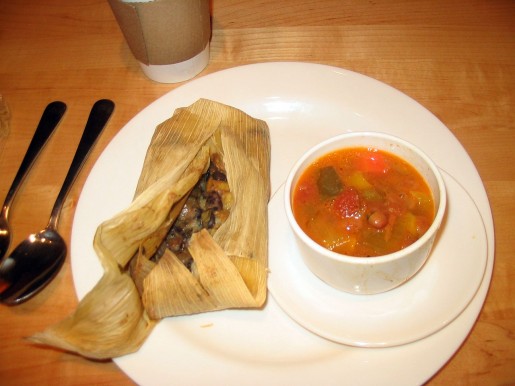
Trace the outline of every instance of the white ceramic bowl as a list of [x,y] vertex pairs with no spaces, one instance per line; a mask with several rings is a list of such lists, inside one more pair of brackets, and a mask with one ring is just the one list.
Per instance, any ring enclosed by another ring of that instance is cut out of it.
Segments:
[[[297,240],[304,262],[312,272],[322,280],[333,287],[354,294],[375,294],[390,290],[406,282],[420,270],[428,258],[434,241],[444,216],[446,205],[446,192],[442,176],[433,161],[417,147],[399,138],[387,134],[370,132],[357,132],[337,136],[318,144],[307,151],[296,163],[290,172],[285,185],[285,207],[288,220]],[[344,255],[331,251],[318,244],[305,234],[296,221],[291,208],[292,191],[306,167],[320,157],[334,150],[349,147],[362,147],[362,146],[374,148],[395,154],[414,166],[426,180],[432,192],[435,205],[435,217],[431,226],[421,238],[409,246],[397,252],[381,256],[367,258]]]

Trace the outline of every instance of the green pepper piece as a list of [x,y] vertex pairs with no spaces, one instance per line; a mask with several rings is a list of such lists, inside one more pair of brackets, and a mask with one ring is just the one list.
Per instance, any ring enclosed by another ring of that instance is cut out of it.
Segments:
[[321,169],[317,182],[318,188],[321,194],[329,196],[335,196],[342,192],[343,188],[343,185],[335,169],[331,166],[328,166]]

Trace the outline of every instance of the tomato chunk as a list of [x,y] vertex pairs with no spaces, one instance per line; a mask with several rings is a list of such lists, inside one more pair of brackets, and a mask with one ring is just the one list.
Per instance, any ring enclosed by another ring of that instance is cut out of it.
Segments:
[[388,166],[385,157],[381,153],[374,151],[368,151],[364,153],[359,159],[359,163],[358,168],[366,173],[378,173],[385,174],[388,170]]
[[347,187],[338,197],[336,197],[333,203],[333,206],[335,210],[342,218],[353,217],[357,216],[359,214],[360,206],[360,200],[358,192],[355,189]]

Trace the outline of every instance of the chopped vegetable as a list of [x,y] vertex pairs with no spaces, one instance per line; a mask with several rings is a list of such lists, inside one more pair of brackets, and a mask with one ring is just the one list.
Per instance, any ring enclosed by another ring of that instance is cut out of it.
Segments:
[[320,169],[320,173],[317,182],[318,188],[321,194],[329,196],[336,196],[341,192],[343,188],[342,183],[334,167],[328,166]]
[[359,215],[360,205],[360,198],[358,193],[355,189],[351,188],[347,188],[333,201],[333,206],[337,214],[344,218],[347,217],[353,217]]
[[388,169],[387,163],[383,153],[376,150],[368,150],[362,152],[360,157],[358,159],[358,169],[365,173],[386,173]]
[[353,173],[349,175],[349,177],[345,180],[346,184],[346,185],[351,186],[359,190],[366,190],[373,189],[373,185],[370,184],[367,180],[364,175],[362,171],[357,171]]

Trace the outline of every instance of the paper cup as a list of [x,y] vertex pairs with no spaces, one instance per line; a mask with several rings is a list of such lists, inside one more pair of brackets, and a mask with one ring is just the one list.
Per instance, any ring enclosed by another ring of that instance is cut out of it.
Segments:
[[172,83],[184,81],[192,78],[201,72],[207,65],[209,61],[209,42],[211,35],[211,27],[209,5],[209,0],[108,0],[110,5],[132,53],[139,63],[145,75],[154,81],[166,83]]

